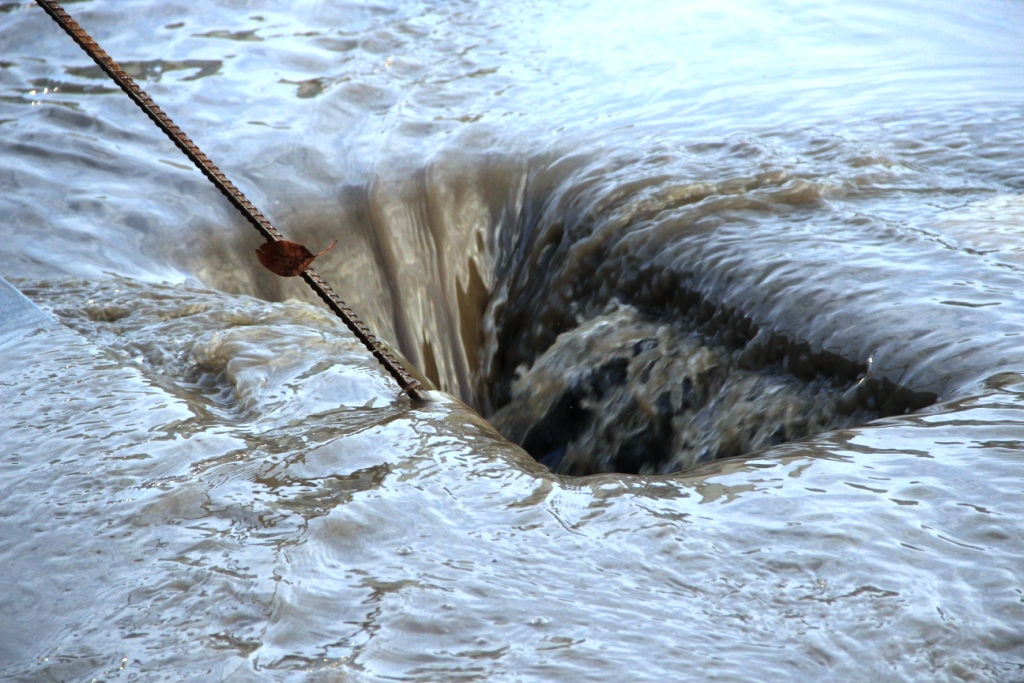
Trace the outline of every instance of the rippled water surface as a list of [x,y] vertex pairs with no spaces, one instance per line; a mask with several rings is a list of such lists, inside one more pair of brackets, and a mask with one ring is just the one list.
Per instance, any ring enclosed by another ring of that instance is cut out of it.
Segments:
[[346,300],[437,388],[426,403],[411,403],[349,334],[295,282],[273,278],[252,257],[260,239],[36,5],[0,3],[0,277],[0,377],[0,677],[15,680],[827,680],[1024,680],[1024,299],[1024,5],[1015,0],[868,2],[326,2],[79,0],[67,8],[287,235],[317,250],[339,239],[317,267]]

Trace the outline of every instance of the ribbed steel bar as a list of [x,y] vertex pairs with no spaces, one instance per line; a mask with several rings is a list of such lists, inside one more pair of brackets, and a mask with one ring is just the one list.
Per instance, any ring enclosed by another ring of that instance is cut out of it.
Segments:
[[[97,64],[146,114],[252,224],[267,241],[278,241],[284,239],[281,234],[268,220],[173,121],[55,0],[35,0]],[[303,279],[345,324],[413,399],[422,400],[422,384],[412,377],[383,344],[313,269],[309,268],[302,275]]]

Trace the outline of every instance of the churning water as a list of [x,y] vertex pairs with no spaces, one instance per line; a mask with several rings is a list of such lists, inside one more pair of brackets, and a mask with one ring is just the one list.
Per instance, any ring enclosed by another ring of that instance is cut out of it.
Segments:
[[339,239],[317,268],[379,335],[393,343],[438,390],[427,403],[411,404],[353,338],[297,284],[262,272],[253,256],[259,238],[32,2],[0,3],[0,274],[21,290],[0,283],[0,674],[15,680],[489,680],[1024,680],[1024,192],[1024,6],[1018,0],[821,2],[331,2],[80,0],[67,8],[288,236],[317,250]]

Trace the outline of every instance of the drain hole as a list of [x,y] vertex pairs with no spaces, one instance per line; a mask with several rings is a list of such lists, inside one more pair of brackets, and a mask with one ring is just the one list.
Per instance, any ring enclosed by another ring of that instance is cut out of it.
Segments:
[[563,334],[528,367],[522,365],[508,384],[508,402],[490,417],[497,428],[545,465],[563,474],[582,475],[606,472],[650,474],[682,470],[713,459],[736,456],[827,431],[858,425],[878,417],[880,413],[859,395],[855,379],[836,381],[818,376],[803,380],[784,370],[782,362],[752,364],[751,343],[742,348],[709,343],[707,336],[680,324],[648,320],[632,307],[621,305]]

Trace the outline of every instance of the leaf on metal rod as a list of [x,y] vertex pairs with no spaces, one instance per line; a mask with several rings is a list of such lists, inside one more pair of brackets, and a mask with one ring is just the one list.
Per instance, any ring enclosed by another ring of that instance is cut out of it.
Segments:
[[291,277],[300,275],[309,268],[314,259],[330,250],[337,243],[337,239],[319,253],[314,254],[302,244],[294,241],[284,240],[265,242],[256,251],[257,257],[262,265],[272,272],[283,277]]

